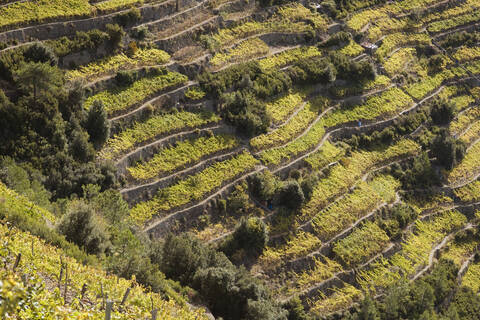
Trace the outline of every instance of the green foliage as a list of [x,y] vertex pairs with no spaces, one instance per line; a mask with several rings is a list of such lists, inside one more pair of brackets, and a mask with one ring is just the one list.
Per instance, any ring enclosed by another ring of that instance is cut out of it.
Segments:
[[112,48],[118,48],[120,45],[124,36],[125,36],[125,33],[121,26],[117,24],[107,24],[106,27],[106,31],[104,31],[108,34],[109,40],[109,44],[110,44]]
[[99,150],[105,143],[109,137],[110,133],[110,123],[108,120],[107,113],[103,105],[100,101],[96,101],[88,111],[87,119],[84,126],[89,135],[89,141],[92,143],[96,150]]
[[432,154],[436,157],[438,162],[448,170],[452,169],[455,165],[463,159],[465,152],[465,146],[463,142],[459,140],[456,140],[450,136],[446,130],[442,130],[436,137],[432,143],[431,150]]
[[270,171],[266,170],[249,177],[249,188],[254,196],[264,201],[272,200],[275,193],[278,187],[278,182],[276,178]]
[[132,25],[138,22],[141,18],[141,13],[139,9],[137,8],[133,8],[128,11],[115,16],[115,20],[120,26],[124,27],[124,28]]
[[62,75],[58,69],[53,67],[48,64],[39,62],[30,62],[20,68],[16,73],[16,80],[18,87],[26,93],[32,94],[34,103],[36,103],[38,98],[42,97],[50,92],[57,90],[63,83]]
[[83,248],[90,254],[99,254],[105,252],[110,245],[104,224],[99,217],[95,215],[94,211],[86,203],[78,202],[70,206],[66,214],[62,218],[57,228],[60,233],[64,234],[67,240],[74,243]]
[[36,42],[28,47],[23,54],[26,60],[27,61],[36,62],[47,63],[53,66],[57,65],[58,60],[53,51],[47,46],[40,42]]
[[23,195],[32,200],[32,202],[39,206],[47,209],[51,209],[50,201],[51,193],[44,188],[45,177],[37,170],[30,165],[26,163],[19,165],[10,157],[0,157],[0,180],[11,189]]
[[288,208],[291,210],[296,210],[301,207],[305,200],[305,196],[302,189],[297,181],[293,180],[294,181],[288,181],[283,185],[279,188],[275,196],[275,202],[280,205]]
[[265,105],[258,101],[254,95],[237,91],[223,96],[224,103],[223,112],[227,120],[236,126],[239,132],[249,137],[266,132],[266,130],[270,124],[270,118],[266,112]]
[[298,297],[293,297],[293,298],[287,301],[283,306],[288,312],[288,320],[309,320],[310,318],[305,311],[301,301]]
[[455,105],[446,101],[439,101],[437,100],[433,105],[431,109],[431,116],[434,123],[438,125],[444,125],[450,122],[454,118],[455,114]]
[[[187,233],[180,236],[167,235],[163,246],[162,259],[154,262],[158,262],[162,270],[167,276],[177,280],[184,284],[190,285],[201,294],[209,308],[215,316],[233,320],[242,319],[285,319],[285,311],[280,308],[271,300],[263,286],[244,269],[235,267],[224,255],[205,245]],[[259,318],[250,318],[249,314]]]
[[255,217],[249,218],[242,218],[232,235],[223,243],[222,250],[228,257],[232,257],[239,249],[254,255],[260,255],[268,242],[268,232],[266,224],[260,219]]
[[56,56],[61,57],[68,56],[66,55],[84,50],[91,50],[97,48],[109,40],[109,35],[106,33],[97,29],[93,29],[85,32],[81,31],[76,32],[74,37],[71,38],[65,37],[58,38],[54,40],[47,40],[45,44],[52,49]]
[[74,130],[72,134],[72,141],[70,145],[70,152],[74,159],[80,162],[89,162],[94,160],[95,155],[95,151],[93,147],[89,142],[89,137],[88,133],[80,130]]

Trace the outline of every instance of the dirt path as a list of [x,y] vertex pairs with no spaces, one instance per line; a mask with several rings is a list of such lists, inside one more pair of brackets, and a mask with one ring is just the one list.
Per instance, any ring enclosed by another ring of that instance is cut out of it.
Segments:
[[459,230],[452,232],[446,236],[443,240],[434,247],[431,251],[428,258],[428,264],[410,279],[411,283],[412,282],[416,280],[429,270],[432,266],[434,262],[437,252],[445,246],[449,240],[451,240],[453,236],[459,232],[469,229],[473,227],[472,223],[468,223],[467,225]]

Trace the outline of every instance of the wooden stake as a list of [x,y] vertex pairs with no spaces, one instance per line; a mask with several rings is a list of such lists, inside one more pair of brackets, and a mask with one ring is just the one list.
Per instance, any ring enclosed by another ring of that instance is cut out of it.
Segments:
[[81,290],[81,300],[85,299],[84,298],[84,296],[87,290],[87,285],[88,284],[84,283]]
[[65,280],[64,297],[64,301],[66,305],[67,302],[67,297],[68,281],[68,264],[66,264],[65,267]]
[[33,258],[34,256],[34,241],[32,238],[31,245],[31,252]]
[[27,276],[26,274],[22,274],[21,277],[24,287],[27,287]]
[[155,309],[153,310],[152,311],[152,320],[157,320],[157,315],[158,311],[159,310]]
[[109,300],[107,300],[106,305],[105,316],[105,320],[111,320],[111,314],[113,306],[113,301]]
[[100,284],[101,288],[102,302],[102,309],[106,308],[105,307],[105,297],[103,289],[103,285],[102,283]]
[[63,264],[61,264],[60,269],[60,271],[58,281],[58,288],[61,289],[61,283],[63,275]]
[[124,295],[120,305],[124,305],[127,299],[130,292],[131,288],[127,288],[127,289]]
[[15,271],[15,270],[19,265],[21,258],[21,254],[20,252],[17,256],[16,260],[13,266],[12,270]]

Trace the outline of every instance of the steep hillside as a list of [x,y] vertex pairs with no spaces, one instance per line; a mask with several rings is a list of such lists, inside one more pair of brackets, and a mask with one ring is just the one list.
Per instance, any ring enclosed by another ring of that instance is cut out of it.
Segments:
[[[403,0],[399,1],[330,0],[317,2],[192,0],[18,1],[0,1],[0,128],[1,181],[1,207],[6,213],[1,227],[2,239],[15,232],[15,236],[3,244],[8,266],[2,275],[23,300],[29,286],[21,280],[25,273],[45,285],[24,301],[45,301],[50,313],[102,318],[105,292],[109,292],[118,318],[144,318],[154,309],[159,309],[157,319],[203,317],[208,313],[227,319],[431,319],[474,319],[480,310],[478,274],[480,170],[480,1]],[[79,250],[94,256],[118,279],[63,257],[62,263],[80,271],[67,285],[57,280],[62,252],[42,242],[45,237],[8,216],[8,209],[22,208],[16,216],[33,215],[46,217],[43,225]],[[80,239],[72,221],[75,212],[90,211],[99,231]],[[154,271],[169,279],[149,293],[141,286],[153,286],[156,276],[122,280]],[[130,265],[144,260],[149,267],[138,271]],[[132,288],[127,301],[119,305],[126,288]],[[11,270],[17,254],[22,253],[20,266]],[[30,188],[14,181],[31,180]],[[117,199],[106,207],[104,197]],[[89,289],[81,294],[84,282]],[[37,248],[31,253],[30,242]]]

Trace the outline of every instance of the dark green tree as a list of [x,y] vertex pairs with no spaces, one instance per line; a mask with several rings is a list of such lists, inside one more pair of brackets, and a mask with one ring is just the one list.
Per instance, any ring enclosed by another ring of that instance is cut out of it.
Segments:
[[72,134],[72,140],[70,144],[70,153],[74,158],[76,160],[82,162],[88,162],[93,160],[95,156],[95,151],[93,147],[89,142],[89,137],[87,133],[83,131],[79,130],[74,130]]
[[292,210],[298,210],[304,202],[305,198],[303,191],[298,182],[294,180],[286,182],[277,192],[276,197],[276,202],[280,205],[284,206]]
[[89,135],[89,140],[98,151],[109,138],[110,130],[110,123],[108,119],[107,113],[102,102],[100,101],[95,101],[89,110],[85,124],[85,128]]
[[92,208],[82,201],[78,201],[71,204],[71,205],[66,214],[62,218],[57,228],[59,232],[65,235],[66,239],[84,248],[87,253],[94,254],[102,253],[109,248],[110,244],[108,238],[108,234],[101,219],[97,216]]
[[58,59],[51,48],[40,42],[36,42],[28,47],[24,53],[25,61],[32,62],[47,63],[55,67],[58,63]]
[[27,94],[31,94],[33,97],[33,103],[37,105],[37,99],[42,96],[48,91],[57,90],[63,85],[63,80],[62,75],[59,69],[45,63],[29,62],[20,67],[16,74],[16,81],[19,88]]

